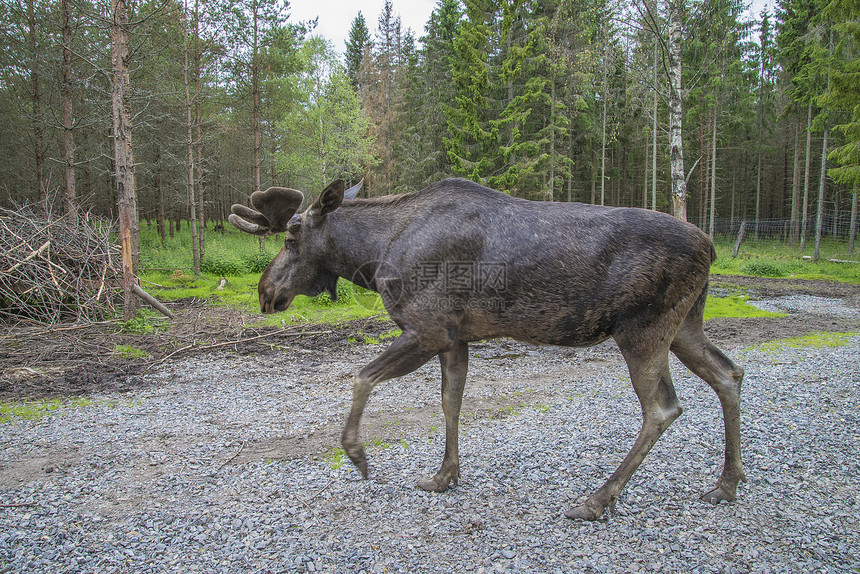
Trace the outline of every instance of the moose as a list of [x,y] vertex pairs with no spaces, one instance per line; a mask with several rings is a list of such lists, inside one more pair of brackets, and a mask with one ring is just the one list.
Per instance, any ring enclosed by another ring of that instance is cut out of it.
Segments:
[[359,370],[354,378],[351,410],[341,436],[343,448],[365,479],[368,475],[367,459],[359,437],[360,421],[370,393],[379,382],[408,374],[438,355],[441,365],[441,392],[446,434],[444,456],[437,474],[418,483],[419,488],[440,493],[459,480],[458,423],[467,372],[469,342],[504,337],[540,344],[585,348],[613,338],[629,368],[631,382],[641,406],[642,424],[632,448],[607,481],[582,504],[564,512],[569,519],[598,520],[607,508],[612,511],[623,488],[666,428],[683,413],[670,376],[669,351],[716,392],[722,407],[725,431],[725,458],[721,477],[701,499],[714,504],[735,499],[738,482],[745,479],[741,457],[740,394],[744,371],[709,341],[702,328],[710,266],[717,255],[708,236],[696,227],[665,214],[636,208],[605,207],[574,203],[528,201],[461,179],[445,179],[415,193],[356,200],[360,185],[345,191],[345,183],[335,180],[300,214],[304,195],[298,190],[276,187],[250,195],[252,208],[233,204],[229,221],[238,229],[258,236],[285,233],[284,246],[261,275],[258,288],[261,311],[269,314],[287,309],[296,295],[316,296],[326,291],[335,300],[338,277],[378,293],[391,319],[403,332],[383,353]]

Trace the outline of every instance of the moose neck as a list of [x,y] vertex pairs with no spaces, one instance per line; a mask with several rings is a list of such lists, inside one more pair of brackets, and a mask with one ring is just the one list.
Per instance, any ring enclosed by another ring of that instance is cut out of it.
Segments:
[[402,222],[404,213],[391,205],[399,200],[392,197],[367,200],[357,200],[346,203],[330,214],[326,223],[329,244],[332,248],[328,264],[330,271],[365,288],[377,289],[376,285],[367,284],[361,285],[363,278],[374,278],[384,254],[393,237],[396,229]]

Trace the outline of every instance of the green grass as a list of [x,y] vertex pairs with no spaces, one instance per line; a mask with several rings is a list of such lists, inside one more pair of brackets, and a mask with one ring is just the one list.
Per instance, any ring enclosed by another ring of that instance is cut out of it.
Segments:
[[49,400],[17,402],[0,402],[0,424],[10,422],[16,420],[37,420],[66,408],[84,407],[93,404],[91,400],[84,398],[78,398],[70,400],[57,398]]
[[785,317],[787,314],[771,312],[759,309],[747,302],[749,298],[743,294],[739,296],[721,297],[708,297],[706,304],[704,315],[705,320],[717,318],[745,318],[768,317]]
[[780,340],[766,342],[754,347],[754,349],[770,352],[776,352],[788,348],[799,348],[820,349],[834,347],[846,346],[850,344],[849,337],[856,336],[859,334],[854,332],[844,333],[820,332],[815,332],[806,335]]
[[[818,262],[803,258],[804,255],[811,256],[813,252],[812,242],[808,241],[806,250],[802,253],[798,247],[792,247],[779,242],[743,242],[737,258],[731,258],[734,242],[718,241],[715,245],[718,256],[711,269],[711,273],[771,277],[788,277],[802,279],[826,280],[860,284],[860,254],[857,253],[852,257],[847,254],[847,247],[844,242],[822,241],[821,254]],[[853,261],[852,263],[838,263],[829,261],[830,258]]]
[[346,451],[340,447],[334,447],[327,450],[324,455],[324,460],[332,470],[337,470],[341,468],[345,461]]
[[118,344],[114,346],[114,353],[120,355],[122,358],[133,359],[144,357],[148,355],[147,351],[130,345],[122,345]]

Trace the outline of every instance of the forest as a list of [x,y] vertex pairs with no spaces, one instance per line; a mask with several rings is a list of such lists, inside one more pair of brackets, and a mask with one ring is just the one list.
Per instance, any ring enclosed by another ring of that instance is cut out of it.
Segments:
[[365,195],[413,192],[447,176],[462,176],[522,198],[642,207],[675,213],[711,232],[744,220],[756,221],[755,233],[773,233],[792,243],[805,241],[817,224],[824,236],[853,237],[860,166],[859,0],[778,0],[775,9],[749,17],[749,6],[738,0],[439,0],[423,30],[404,29],[391,0],[379,15],[356,13],[346,46],[334,46],[315,33],[315,21],[295,22],[284,0],[10,0],[0,4],[0,154],[0,207],[36,205],[74,220],[80,213],[122,219],[123,205],[165,237],[190,222],[193,233],[222,225],[232,203],[245,203],[252,191],[277,184],[317,193],[332,179],[365,180]]

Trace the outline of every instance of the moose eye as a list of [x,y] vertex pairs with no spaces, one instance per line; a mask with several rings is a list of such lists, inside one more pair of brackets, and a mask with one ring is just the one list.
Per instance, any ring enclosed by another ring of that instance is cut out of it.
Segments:
[[287,236],[284,241],[284,247],[289,248],[293,247],[296,243],[296,239],[293,237]]

